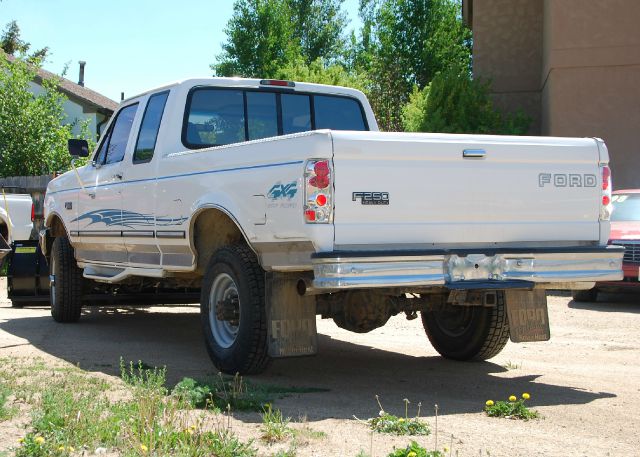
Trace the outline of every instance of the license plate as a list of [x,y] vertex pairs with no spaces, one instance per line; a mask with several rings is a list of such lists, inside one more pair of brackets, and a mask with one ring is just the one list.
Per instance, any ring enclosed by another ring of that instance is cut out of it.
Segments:
[[550,333],[546,294],[545,290],[536,289],[532,291],[512,290],[505,290],[505,297],[510,330],[510,340],[516,343],[525,342],[546,341],[550,339]]

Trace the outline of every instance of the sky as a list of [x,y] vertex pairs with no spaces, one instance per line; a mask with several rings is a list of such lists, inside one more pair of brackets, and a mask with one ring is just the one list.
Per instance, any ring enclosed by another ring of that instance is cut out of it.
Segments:
[[[78,82],[78,61],[83,60],[87,62],[85,69],[85,86],[119,102],[122,91],[128,97],[169,82],[192,77],[211,76],[210,66],[221,51],[221,43],[225,41],[224,29],[233,12],[233,0],[183,0],[179,1],[125,0],[109,0],[101,2],[90,0],[0,0],[0,27],[15,19],[18,23],[23,41],[30,42],[33,50],[49,45],[50,55],[42,67],[59,75],[68,63],[67,79]],[[359,23],[357,18],[358,0],[345,0],[343,7],[350,19],[349,30],[357,27]]]

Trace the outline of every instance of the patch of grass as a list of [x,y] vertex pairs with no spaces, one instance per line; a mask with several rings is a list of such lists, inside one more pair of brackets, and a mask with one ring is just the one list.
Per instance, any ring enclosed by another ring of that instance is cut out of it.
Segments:
[[230,377],[220,374],[217,378],[204,382],[184,377],[172,390],[172,394],[180,397],[189,403],[192,407],[217,409],[219,410],[250,411],[262,412],[263,405],[273,402],[274,398],[280,398],[292,394],[300,393],[323,392],[328,390],[324,389],[301,387],[288,387],[269,385],[260,385],[247,382],[239,375]]
[[427,451],[424,447],[420,446],[417,442],[413,441],[405,448],[401,449],[397,449],[390,453],[387,457],[444,457],[444,454],[437,450]]
[[280,410],[274,410],[271,404],[264,405],[262,414],[261,439],[265,442],[269,444],[285,440],[287,438],[293,435],[293,431],[289,426],[290,422],[290,418],[284,418]]
[[412,436],[419,435],[427,435],[431,432],[428,423],[419,419],[421,403],[419,403],[417,413],[415,417],[408,417],[408,410],[409,400],[404,398],[405,408],[405,417],[400,417],[387,413],[382,406],[378,397],[376,394],[376,399],[380,408],[379,415],[366,421],[372,431],[380,433],[388,433],[398,435],[408,435]]
[[[250,442],[242,442],[227,428],[220,426],[220,421],[214,427],[205,420],[219,417],[210,415],[199,419],[194,425],[191,405],[173,396],[168,396],[165,384],[166,370],[146,366],[140,362],[126,364],[121,360],[121,376],[126,388],[126,400],[110,401],[104,387],[103,382],[76,369],[48,369],[49,382],[44,382],[40,377],[24,379],[14,378],[15,385],[37,383],[29,388],[40,391],[31,398],[32,420],[28,427],[30,431],[16,450],[16,457],[50,456],[61,457],[73,454],[76,450],[86,450],[90,452],[99,447],[121,456],[163,456],[167,455],[205,457],[214,455],[221,457],[254,457],[257,451]],[[0,371],[0,378],[6,375]]]
[[528,420],[541,417],[537,411],[531,410],[524,403],[531,398],[528,393],[523,393],[521,398],[517,398],[512,394],[507,401],[499,401],[487,400],[484,410],[489,417],[503,417],[511,419],[517,419]]
[[11,394],[11,390],[4,382],[0,380],[0,421],[11,419],[17,412],[17,408],[13,407],[7,405],[9,398]]

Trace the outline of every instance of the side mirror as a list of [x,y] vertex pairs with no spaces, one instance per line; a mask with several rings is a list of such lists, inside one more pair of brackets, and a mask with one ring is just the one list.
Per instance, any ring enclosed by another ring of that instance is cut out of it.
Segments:
[[89,157],[88,145],[88,141],[81,139],[68,139],[68,149],[71,156],[78,157]]

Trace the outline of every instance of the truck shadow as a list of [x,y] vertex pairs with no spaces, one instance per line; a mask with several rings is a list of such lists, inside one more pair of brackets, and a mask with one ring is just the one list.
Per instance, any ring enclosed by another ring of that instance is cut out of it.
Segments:
[[572,300],[568,303],[568,308],[606,312],[627,313],[631,313],[636,314],[640,313],[640,293],[636,292],[622,293],[609,293],[601,292],[598,297],[598,301],[594,302],[584,302]]
[[[295,418],[306,416],[310,421],[332,418],[348,419],[354,416],[365,419],[376,415],[379,411],[374,395],[379,395],[386,411],[404,415],[404,398],[410,399],[413,415],[420,401],[423,415],[432,415],[434,404],[439,404],[440,415],[480,412],[487,398],[502,399],[511,394],[532,393],[532,405],[585,404],[601,398],[615,397],[613,393],[584,391],[578,388],[543,383],[539,380],[540,374],[523,370],[521,375],[505,377],[495,375],[507,370],[492,362],[474,363],[452,362],[437,356],[414,356],[352,343],[319,334],[319,352],[318,356],[275,360],[264,374],[248,377],[252,382],[289,387],[323,389],[321,392],[294,394],[277,400],[276,405],[285,415]],[[153,313],[143,307],[112,308],[107,306],[85,310],[80,324],[56,324],[49,316],[42,316],[42,309],[23,310],[20,317],[0,323],[0,329],[19,338],[25,339],[36,348],[88,371],[99,372],[119,377],[119,360],[132,361],[142,360],[146,365],[167,367],[168,385],[173,385],[183,377],[203,379],[218,375],[204,349],[197,307],[172,307],[160,312],[155,308]],[[260,417],[254,413],[240,413],[235,416],[246,422],[260,422]],[[428,345],[426,338],[416,341],[416,345]]]

